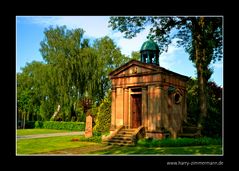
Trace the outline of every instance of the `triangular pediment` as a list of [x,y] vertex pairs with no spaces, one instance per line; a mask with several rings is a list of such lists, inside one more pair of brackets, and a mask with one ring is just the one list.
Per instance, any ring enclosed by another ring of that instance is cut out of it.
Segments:
[[151,64],[144,63],[136,60],[132,60],[127,63],[116,69],[109,74],[111,77],[126,76],[141,74],[155,72],[159,71],[160,67],[155,65]]

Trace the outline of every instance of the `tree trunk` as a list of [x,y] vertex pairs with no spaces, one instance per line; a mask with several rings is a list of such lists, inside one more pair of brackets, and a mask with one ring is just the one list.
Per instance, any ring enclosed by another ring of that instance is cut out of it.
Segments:
[[206,85],[206,81],[204,77],[203,76],[203,71],[202,64],[198,64],[200,65],[197,68],[198,76],[198,80],[199,96],[200,113],[199,115],[198,126],[200,129],[201,127],[205,117],[206,117],[207,113],[207,102],[206,89],[205,91],[206,86],[204,85]]
[[204,21],[204,17],[200,17],[198,21],[197,29],[196,33],[195,42],[195,60],[197,71],[198,80],[199,96],[200,114],[199,113],[198,127],[200,131],[202,127],[202,125],[207,114],[207,104],[206,85],[207,81],[204,75],[204,71],[205,73],[207,68],[206,61],[206,57],[205,48],[203,45],[203,40],[202,42],[203,37]]
[[25,129],[25,123],[26,113],[24,111],[24,115],[22,116],[24,116],[23,121],[23,129]]

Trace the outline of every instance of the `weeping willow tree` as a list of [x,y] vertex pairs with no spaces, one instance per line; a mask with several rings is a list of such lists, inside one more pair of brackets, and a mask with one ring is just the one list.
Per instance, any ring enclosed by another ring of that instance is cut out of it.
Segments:
[[76,116],[77,107],[81,104],[82,100],[89,99],[94,103],[99,104],[104,97],[106,93],[110,88],[110,81],[108,77],[108,73],[129,59],[120,53],[120,49],[116,47],[115,43],[108,37],[96,39],[91,46],[89,39],[83,39],[84,30],[80,29],[76,29],[68,30],[65,26],[53,28],[53,27],[46,28],[44,32],[45,36],[43,41],[41,43],[40,51],[45,62],[49,69],[47,73],[48,80],[46,82],[46,90],[48,95],[47,98],[42,101],[43,105],[42,108],[48,105],[46,101],[54,101],[54,106],[55,110],[59,104],[61,107],[62,120],[68,120]]

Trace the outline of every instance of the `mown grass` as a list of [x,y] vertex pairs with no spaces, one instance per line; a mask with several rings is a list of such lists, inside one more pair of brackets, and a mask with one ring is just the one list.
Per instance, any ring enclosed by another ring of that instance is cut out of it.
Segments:
[[[202,155],[213,154],[222,155],[222,145],[213,145],[197,146],[175,147],[153,147],[135,146],[131,147],[119,146],[113,146],[103,150],[99,150],[90,152],[92,148],[96,147],[104,147],[105,145],[98,143],[88,142],[84,142],[80,140],[79,136],[65,136],[63,137],[40,138],[36,139],[25,139],[17,140],[17,155],[26,154],[24,155],[31,154],[55,154],[54,151],[57,150],[64,150],[64,154],[71,154],[73,149],[75,155],[76,154],[81,154],[81,148],[89,147],[89,153],[85,152],[83,154],[96,155],[152,155]],[[79,141],[70,141],[74,138],[75,139],[79,139]],[[69,152],[66,150],[69,149]],[[74,151],[75,147],[76,151]]]
[[[130,147],[120,146],[112,146],[106,149],[102,150],[92,151],[95,146],[100,148],[106,146],[100,143],[100,136],[95,136],[87,139],[83,136],[75,135],[73,136],[51,137],[47,138],[27,139],[18,139],[16,143],[17,143],[17,148],[16,155],[41,154],[54,154],[54,151],[59,150],[64,150],[64,154],[71,154],[73,150],[75,154],[81,154],[82,152],[81,148],[84,148],[84,154],[95,155],[159,155],[207,155],[211,154],[216,155],[222,155],[223,150],[220,139],[203,138],[193,139],[178,139],[174,140],[170,139],[158,140],[139,140],[137,146]],[[17,134],[20,135],[40,134],[62,132],[68,132],[63,130],[33,129],[26,129],[24,130],[17,130]],[[89,152],[85,151],[88,147]],[[73,139],[78,141],[72,141]]]
[[51,137],[47,138],[27,139],[21,139],[17,140],[17,154],[37,154],[51,151],[64,149],[71,148],[83,147],[90,146],[98,145],[98,143],[89,142],[75,141],[70,141],[73,139],[79,139],[80,136],[63,136],[61,137]]
[[209,145],[205,146],[201,146],[181,147],[145,147],[139,146],[133,147],[117,146],[113,146],[110,148],[106,150],[102,150],[89,153],[89,154],[93,154],[112,155],[120,155],[124,154],[131,155],[205,155],[214,154],[221,155],[222,153],[222,146],[218,145]]
[[66,130],[62,130],[46,129],[38,129],[34,128],[36,129],[17,129],[16,133],[18,136],[27,135],[42,134],[55,133],[70,132],[72,131]]

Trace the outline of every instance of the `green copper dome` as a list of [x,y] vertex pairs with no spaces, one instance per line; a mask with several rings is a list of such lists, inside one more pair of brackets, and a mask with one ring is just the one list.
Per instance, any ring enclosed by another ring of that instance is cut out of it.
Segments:
[[140,61],[144,63],[153,64],[157,65],[158,67],[159,65],[159,48],[157,44],[153,41],[150,39],[146,41],[142,44],[140,51],[141,56],[140,57]]
[[157,44],[151,40],[147,40],[149,41],[144,42],[142,46],[141,45],[140,53],[141,51],[150,50],[155,51],[159,51],[159,48]]

